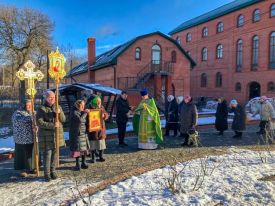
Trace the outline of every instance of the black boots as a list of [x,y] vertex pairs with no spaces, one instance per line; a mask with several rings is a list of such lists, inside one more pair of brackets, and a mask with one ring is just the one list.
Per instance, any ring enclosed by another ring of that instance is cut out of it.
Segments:
[[97,159],[97,161],[102,162],[106,161],[105,160],[103,157],[103,150],[99,150],[99,159]]
[[86,163],[86,156],[84,155],[81,156],[82,160],[81,167],[80,166],[79,157],[76,158],[76,165],[75,169],[76,171],[80,171],[80,169],[88,169],[88,165]]
[[105,160],[103,157],[103,150],[98,150],[98,157],[100,158],[96,159],[95,160],[95,156],[97,156],[95,152],[95,150],[93,150],[91,154],[91,163],[95,163],[96,161],[99,162],[104,162]]

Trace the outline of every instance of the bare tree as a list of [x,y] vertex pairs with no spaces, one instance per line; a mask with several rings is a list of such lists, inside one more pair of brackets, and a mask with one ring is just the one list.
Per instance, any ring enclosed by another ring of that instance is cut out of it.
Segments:
[[60,47],[60,51],[65,55],[66,59],[66,63],[65,68],[66,72],[70,71],[71,68],[73,68],[86,61],[86,56],[84,56],[80,54],[76,51],[71,44],[66,44],[68,45],[61,45]]
[[[33,60],[40,67],[45,64],[46,52],[47,48],[50,48],[52,40],[51,37],[51,32],[53,31],[54,25],[47,16],[38,11],[31,9],[20,9],[13,7],[0,7],[0,58],[2,62],[4,60],[6,65],[11,65],[12,70],[8,71],[11,75],[12,86],[14,85],[15,79],[15,72],[18,71],[29,58]],[[24,96],[25,87],[22,81],[21,84],[21,97]]]

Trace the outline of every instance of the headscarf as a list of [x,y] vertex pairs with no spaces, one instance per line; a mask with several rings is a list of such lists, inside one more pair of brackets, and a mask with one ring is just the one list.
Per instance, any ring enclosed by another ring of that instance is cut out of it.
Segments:
[[178,104],[182,103],[182,102],[184,98],[183,96],[179,96],[178,98],[177,96]]
[[92,101],[91,104],[93,108],[97,108],[98,109],[97,101],[100,100],[101,100],[99,96],[95,96]]
[[170,102],[174,100],[174,96],[172,95],[168,95],[167,99],[169,103]]
[[80,110],[80,104],[85,101],[81,100],[78,100],[74,103],[74,107],[78,110]]
[[26,105],[29,101],[30,102],[32,103],[31,99],[25,99],[23,103],[19,104],[19,110],[27,111],[26,110]]

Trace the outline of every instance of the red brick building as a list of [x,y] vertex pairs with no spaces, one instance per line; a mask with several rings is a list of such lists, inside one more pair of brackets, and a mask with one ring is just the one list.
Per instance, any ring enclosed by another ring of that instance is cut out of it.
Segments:
[[[129,91],[131,93],[136,94],[142,88],[148,88],[151,95],[158,101],[164,102],[165,96],[169,94],[182,95],[190,93],[190,71],[195,65],[195,63],[187,53],[174,39],[159,32],[149,33],[135,38],[115,48],[100,55],[96,56],[95,51],[95,38],[88,38],[88,61],[72,69],[67,76],[67,82],[71,83],[80,82],[94,82],[113,87]],[[136,104],[139,102],[135,100],[135,95],[130,95],[132,103]],[[140,99],[139,95],[137,98]]]
[[191,94],[195,97],[205,96],[210,97],[216,97],[223,96],[228,100],[235,98],[243,103],[252,98],[260,95],[275,96],[275,0],[237,0],[216,9],[200,16],[183,23],[169,33],[172,37],[180,43],[195,61],[197,65],[191,72]]

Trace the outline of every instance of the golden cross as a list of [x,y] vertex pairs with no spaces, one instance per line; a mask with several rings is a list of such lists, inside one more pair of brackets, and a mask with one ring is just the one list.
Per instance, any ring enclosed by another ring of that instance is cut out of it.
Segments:
[[24,66],[27,70],[27,71],[20,69],[16,74],[17,77],[22,81],[26,79],[28,84],[26,92],[30,97],[34,97],[37,91],[35,88],[34,83],[35,80],[41,81],[43,79],[44,75],[40,70],[38,70],[35,72],[33,71],[35,67],[35,66],[29,59],[24,65]]

